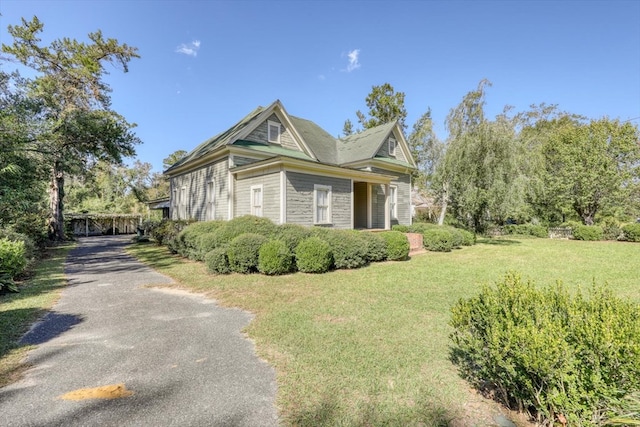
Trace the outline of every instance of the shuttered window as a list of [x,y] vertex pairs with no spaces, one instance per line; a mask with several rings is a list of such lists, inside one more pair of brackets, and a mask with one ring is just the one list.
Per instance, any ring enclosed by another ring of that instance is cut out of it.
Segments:
[[331,186],[314,185],[314,224],[327,224],[331,223]]

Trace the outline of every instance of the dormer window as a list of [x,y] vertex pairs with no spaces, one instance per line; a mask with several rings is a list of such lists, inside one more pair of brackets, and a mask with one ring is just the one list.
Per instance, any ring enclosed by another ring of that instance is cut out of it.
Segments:
[[273,143],[280,144],[281,124],[277,122],[272,121],[268,121],[267,123],[268,133],[268,142]]
[[396,138],[390,137],[388,141],[388,151],[390,156],[395,157],[396,155],[396,151],[397,143],[395,139]]

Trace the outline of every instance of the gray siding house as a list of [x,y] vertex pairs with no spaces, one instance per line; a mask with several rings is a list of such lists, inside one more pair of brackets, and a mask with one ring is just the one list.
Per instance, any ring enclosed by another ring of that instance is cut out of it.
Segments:
[[163,173],[170,179],[170,219],[225,220],[248,214],[269,218],[276,223],[292,223],[310,226],[314,225],[348,229],[388,229],[395,224],[409,225],[411,221],[411,173],[416,167],[401,129],[395,121],[337,140],[313,122],[289,115],[279,100],[266,107],[258,107],[229,129],[204,142]]

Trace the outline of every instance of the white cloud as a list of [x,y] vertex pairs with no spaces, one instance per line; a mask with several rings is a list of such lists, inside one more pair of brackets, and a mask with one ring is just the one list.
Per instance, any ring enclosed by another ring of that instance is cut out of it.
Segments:
[[349,61],[346,70],[348,72],[350,72],[360,68],[361,64],[359,63],[359,59],[360,49],[355,49],[347,53],[348,61]]
[[176,53],[184,54],[190,56],[196,57],[200,47],[201,43],[199,40],[195,40],[188,44],[184,44],[184,43],[180,45],[176,48]]

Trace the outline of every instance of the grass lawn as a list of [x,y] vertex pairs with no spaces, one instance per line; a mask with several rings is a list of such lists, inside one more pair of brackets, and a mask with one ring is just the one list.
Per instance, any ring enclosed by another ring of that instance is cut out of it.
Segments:
[[66,283],[64,275],[64,262],[71,245],[67,245],[48,249],[43,259],[38,262],[31,277],[20,283],[20,293],[9,293],[0,296],[0,388],[16,379],[25,368],[21,363],[31,346],[18,345],[17,341],[27,331],[31,324],[46,312],[57,300],[61,289]]
[[131,245],[130,252],[156,269],[170,276],[191,290],[206,293],[223,305],[243,308],[257,315],[245,332],[256,343],[258,354],[276,368],[278,385],[278,405],[283,424],[301,426],[344,426],[389,425],[452,426],[491,425],[498,406],[474,393],[459,376],[448,358],[450,307],[460,298],[475,295],[482,284],[495,282],[508,271],[515,271],[541,285],[562,280],[569,289],[606,282],[622,297],[640,301],[638,266],[640,244],[515,238],[483,240],[476,245],[449,253],[425,253],[405,262],[378,263],[358,270],[341,270],[322,275],[297,274],[277,277],[246,275],[215,276],[207,274],[204,265],[179,258],[152,244]]

